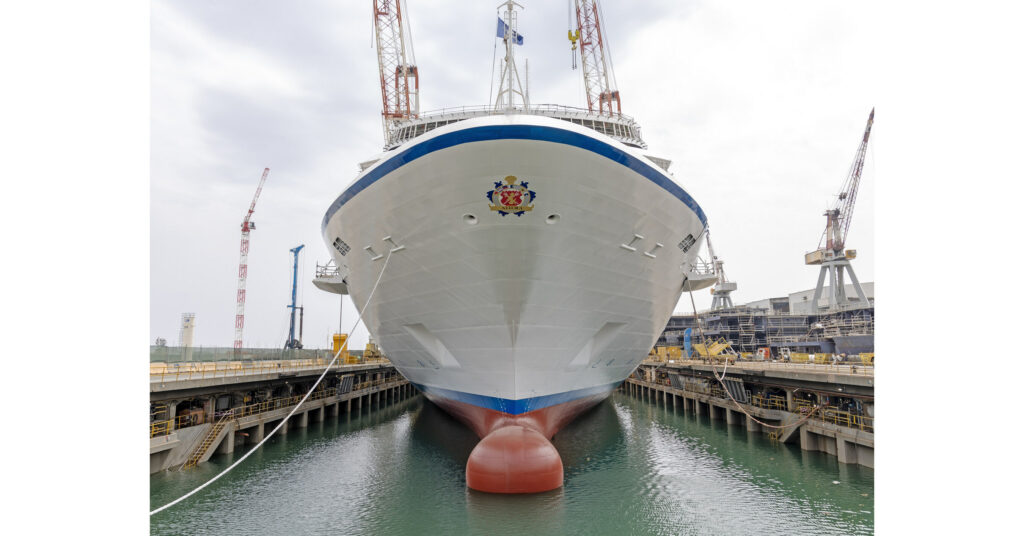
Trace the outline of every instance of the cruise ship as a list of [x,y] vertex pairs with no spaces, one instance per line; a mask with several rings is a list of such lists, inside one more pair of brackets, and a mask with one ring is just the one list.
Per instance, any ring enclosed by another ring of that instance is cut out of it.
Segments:
[[[648,155],[637,122],[613,109],[608,86],[595,93],[603,106],[585,108],[530,104],[515,67],[514,47],[522,43],[512,2],[499,15],[498,35],[507,51],[496,101],[491,105],[407,116],[390,123],[384,152],[363,163],[361,171],[329,206],[322,220],[322,235],[339,270],[333,291],[349,294],[363,316],[366,327],[395,367],[432,402],[466,424],[482,439],[467,460],[467,487],[489,493],[532,493],[558,488],[563,485],[563,465],[550,439],[570,420],[605,399],[642,361],[661,334],[683,292],[711,286],[715,276],[694,272],[695,258],[708,221],[699,204],[668,171],[669,161]],[[580,38],[584,56],[589,43]],[[583,21],[580,32],[593,31]]]

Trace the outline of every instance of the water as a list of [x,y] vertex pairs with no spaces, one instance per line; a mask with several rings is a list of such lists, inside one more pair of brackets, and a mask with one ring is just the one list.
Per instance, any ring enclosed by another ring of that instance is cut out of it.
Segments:
[[[347,416],[271,438],[263,448],[226,476],[187,501],[151,517],[151,534],[480,534],[539,535],[554,534],[658,534],[771,535],[873,534],[874,472],[868,468],[839,464],[834,457],[771,443],[760,434],[749,434],[744,428],[689,415],[616,393],[553,437],[566,469],[563,489],[537,495],[513,496],[480,493],[465,489],[464,465],[477,439],[474,434],[420,396],[373,413]],[[170,502],[216,474],[244,452],[246,447],[185,472],[165,472],[151,476],[150,502],[153,509]]]

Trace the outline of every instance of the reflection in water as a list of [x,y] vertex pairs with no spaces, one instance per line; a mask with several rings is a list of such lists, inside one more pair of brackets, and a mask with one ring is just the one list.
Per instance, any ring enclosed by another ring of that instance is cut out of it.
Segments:
[[[196,496],[151,519],[152,534],[519,534],[533,536],[556,534],[870,534],[873,530],[873,470],[840,464],[833,457],[769,443],[761,434],[749,434],[744,428],[685,414],[616,394],[556,434],[552,441],[561,453],[566,472],[565,487],[548,493],[515,496],[486,494],[465,489],[465,463],[479,438],[444,412],[419,397],[370,413],[346,415],[274,438],[238,468]],[[240,453],[219,456],[191,471],[162,473],[151,476],[151,506],[157,507],[189,491],[227,466]]]

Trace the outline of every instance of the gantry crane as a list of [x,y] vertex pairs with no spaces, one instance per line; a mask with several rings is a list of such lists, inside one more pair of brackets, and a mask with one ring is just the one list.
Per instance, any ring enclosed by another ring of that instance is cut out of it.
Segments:
[[605,41],[601,28],[601,22],[604,17],[597,0],[575,0],[577,27],[575,34],[570,30],[569,39],[574,50],[578,40],[583,70],[584,83],[586,88],[589,111],[607,115],[621,114],[621,104],[612,67],[610,55],[606,50]]
[[249,247],[249,234],[255,227],[251,220],[256,204],[269,173],[269,168],[265,168],[259,182],[248,211],[245,216],[241,225],[240,259],[238,273],[238,283],[236,299],[236,312],[234,338],[234,347],[236,351],[243,347],[244,309],[246,292],[247,268],[247,258]]
[[[293,276],[291,298],[291,304],[288,306],[291,310],[289,332],[288,339],[285,344],[286,349],[302,349],[301,335],[302,329],[301,322],[303,307],[296,305],[297,291],[297,281],[298,259],[300,251],[304,248],[304,244],[301,244],[295,248],[289,250],[294,255],[293,268]],[[296,309],[300,309],[300,334],[297,340],[295,336],[295,315]]]
[[727,280],[724,270],[724,262],[715,255],[710,238],[710,232],[706,232],[706,241],[714,272],[717,277],[717,281],[712,289],[713,299],[711,310],[729,308],[734,307],[730,294],[737,289],[737,284]]
[[[812,304],[817,309],[832,308],[848,305],[845,289],[844,272],[848,272],[857,295],[856,305],[865,305],[869,303],[850,263],[856,256],[856,250],[844,250],[847,236],[851,222],[874,116],[873,108],[868,119],[864,133],[855,158],[834,206],[824,213],[827,219],[825,229],[817,249],[805,255],[805,265],[821,265]],[[826,273],[828,274],[830,287],[828,303],[824,308],[820,303]]]
[[383,125],[387,143],[391,142],[397,125],[403,121],[419,117],[419,78],[413,51],[411,37],[407,35],[402,11],[401,0],[373,0],[376,45],[380,75],[383,107],[382,112]]

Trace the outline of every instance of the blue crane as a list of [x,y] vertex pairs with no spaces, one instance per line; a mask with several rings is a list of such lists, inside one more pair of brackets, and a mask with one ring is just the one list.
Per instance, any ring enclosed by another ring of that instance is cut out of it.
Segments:
[[291,310],[289,333],[287,342],[285,344],[286,349],[302,349],[301,336],[301,324],[300,327],[300,334],[299,339],[295,339],[295,311],[297,308],[301,310],[303,308],[296,305],[297,289],[297,281],[298,259],[299,253],[304,247],[304,245],[300,245],[290,250],[294,256],[292,289],[291,300],[291,304],[288,306]]

